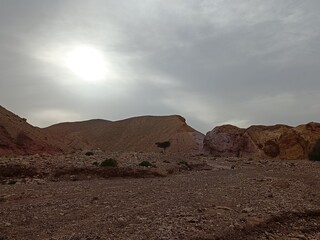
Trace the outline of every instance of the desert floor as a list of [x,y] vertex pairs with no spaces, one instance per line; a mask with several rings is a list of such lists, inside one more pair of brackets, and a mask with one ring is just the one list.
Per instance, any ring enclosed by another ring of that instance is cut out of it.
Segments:
[[217,158],[201,156],[173,156],[166,154],[147,155],[134,153],[129,155],[113,154],[112,157],[119,159],[120,166],[135,166],[142,160],[151,159],[159,175],[146,174],[122,177],[105,177],[94,175],[94,171],[89,172],[79,171],[52,176],[51,172],[72,167],[84,168],[102,160],[105,155],[101,153],[90,157],[81,155],[55,156],[40,156],[0,159],[0,166],[4,167],[13,163],[30,167],[37,166],[37,176],[3,176],[0,186],[0,240],[23,239],[62,239],[66,240],[95,239],[287,239],[295,240],[302,239],[320,239],[320,163],[307,161],[256,160],[250,159]]

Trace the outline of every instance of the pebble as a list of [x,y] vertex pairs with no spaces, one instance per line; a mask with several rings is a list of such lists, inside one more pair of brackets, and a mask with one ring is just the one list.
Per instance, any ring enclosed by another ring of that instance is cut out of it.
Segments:
[[216,209],[219,209],[228,211],[232,211],[232,209],[228,207],[224,206],[216,206]]
[[243,211],[240,212],[245,213],[249,213],[253,211],[254,209],[251,207],[247,207],[241,210]]
[[9,222],[5,222],[4,225],[6,227],[10,227],[12,224]]

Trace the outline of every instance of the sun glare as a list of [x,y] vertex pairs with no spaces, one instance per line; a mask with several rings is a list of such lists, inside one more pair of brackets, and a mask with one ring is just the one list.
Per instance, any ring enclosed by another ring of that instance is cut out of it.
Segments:
[[103,79],[106,75],[107,72],[106,65],[103,54],[96,49],[91,47],[78,47],[73,50],[68,54],[67,59],[67,64],[71,71],[80,78],[87,81],[95,81]]

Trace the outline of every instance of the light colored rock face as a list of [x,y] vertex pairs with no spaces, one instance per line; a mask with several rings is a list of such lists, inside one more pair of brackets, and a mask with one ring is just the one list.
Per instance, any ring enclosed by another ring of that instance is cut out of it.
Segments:
[[217,156],[244,157],[267,158],[275,158],[287,160],[305,159],[316,140],[320,138],[320,123],[309,123],[294,128],[286,125],[262,126],[252,126],[246,129],[242,129],[229,125],[218,126],[208,133],[205,137],[203,151],[205,153]]
[[245,140],[243,139],[244,130],[234,126],[230,125],[223,125],[225,126],[218,127],[207,133],[204,139],[204,151],[207,153],[219,156],[228,156],[239,157]]

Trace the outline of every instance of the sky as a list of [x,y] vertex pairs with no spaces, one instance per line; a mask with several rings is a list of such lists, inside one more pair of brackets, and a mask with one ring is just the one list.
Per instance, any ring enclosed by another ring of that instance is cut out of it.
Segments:
[[230,123],[244,128],[254,124],[270,125],[280,123],[294,125],[320,120],[320,0],[244,0],[77,0],[0,0],[0,105],[27,119],[33,125],[43,127],[60,122],[93,119],[117,120],[142,115],[182,115],[192,127],[204,133],[219,125]]

